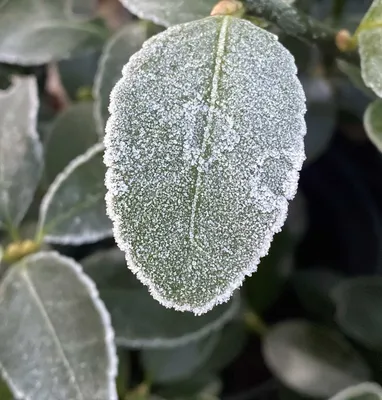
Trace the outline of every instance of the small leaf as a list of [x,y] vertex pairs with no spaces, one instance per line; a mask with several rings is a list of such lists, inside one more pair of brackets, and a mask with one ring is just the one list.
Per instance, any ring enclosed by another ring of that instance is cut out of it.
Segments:
[[190,1],[168,0],[163,0],[159,1],[155,0],[120,0],[124,7],[126,7],[131,13],[136,15],[141,19],[149,20],[159,25],[168,26],[179,24],[196,20],[208,16],[217,2],[216,0],[194,0]]
[[376,100],[369,105],[364,115],[364,124],[365,130],[370,140],[381,153],[382,151],[382,100]]
[[97,123],[97,128],[100,136],[103,136],[107,120],[110,116],[108,109],[110,98],[110,93],[120,77],[123,66],[127,63],[131,55],[137,52],[142,46],[147,37],[147,29],[145,24],[141,22],[131,23],[127,25],[113,36],[106,44],[99,62],[94,84],[94,96],[95,100],[94,109],[94,116]]
[[239,299],[235,298],[228,303],[220,305],[208,313],[202,316],[195,316],[189,313],[184,313],[165,308],[155,301],[149,293],[131,273],[127,268],[124,254],[118,249],[96,253],[83,261],[83,269],[95,282],[102,298],[111,315],[113,326],[116,332],[116,341],[118,345],[136,348],[150,348],[173,347],[185,344],[199,339],[218,329],[235,316],[239,305]]
[[98,141],[95,124],[93,116],[93,103],[78,103],[69,107],[57,116],[53,123],[44,145],[45,149],[45,177],[48,183],[51,183],[56,177],[74,159],[85,152]]
[[94,285],[74,260],[62,256],[54,252],[44,252],[27,257],[10,269],[0,285],[0,365],[4,376],[16,397],[31,400],[53,399],[58,400],[117,400],[115,381],[117,366],[116,355],[109,315],[100,300]]
[[374,24],[381,23],[382,21],[382,0],[373,0],[373,1],[368,10],[365,14],[357,30],[359,32],[369,28],[371,24],[372,25]]
[[347,387],[367,380],[370,376],[370,372],[367,366],[347,341],[335,331],[320,327],[301,320],[280,323],[272,328],[267,335],[263,343],[263,352],[266,363],[275,376],[284,384],[294,390],[303,394],[315,397],[328,397]]
[[149,286],[151,294],[165,306],[202,315],[217,304],[227,301],[247,276],[255,272],[260,258],[267,254],[273,235],[281,229],[287,215],[288,203],[295,195],[300,169],[305,158],[303,149],[305,100],[302,88],[297,78],[293,57],[277,40],[276,36],[246,21],[231,17],[210,17],[205,19],[170,28],[147,41],[141,50],[133,56],[123,70],[123,76],[112,91],[110,106],[111,115],[106,128],[104,161],[108,167],[106,179],[108,213],[114,224],[114,235],[120,248],[127,253],[128,265],[143,283]]
[[359,42],[359,51],[361,59],[361,65],[362,77],[367,87],[373,90],[378,97],[382,97],[382,76],[381,72],[382,68],[382,48],[381,44],[382,38],[382,27],[377,27],[375,28],[361,31],[358,38]]
[[0,91],[0,225],[4,224],[9,228],[19,224],[25,215],[31,203],[42,172],[43,162],[43,152],[36,129],[37,113],[39,105],[36,81],[34,77],[23,78],[19,77],[13,79],[13,85],[5,91]]
[[366,382],[347,388],[335,395],[329,400],[382,400],[382,387],[376,383],[372,382]]
[[69,2],[61,0],[33,0],[28,1],[22,0],[11,0],[0,3],[0,35],[3,39],[0,43],[0,62],[23,65],[37,65],[44,64],[50,61],[67,57],[71,54],[87,48],[99,47],[106,37],[105,29],[94,22],[90,22],[74,19],[68,7]]
[[369,347],[373,349],[382,350],[382,278],[378,277],[365,277],[363,278],[355,278],[347,280],[335,287],[332,293],[333,298],[336,304],[336,319],[338,324],[345,333]]
[[39,223],[39,236],[49,243],[68,244],[77,245],[96,242],[112,235],[110,221],[105,212],[105,193],[104,180],[105,168],[102,161],[103,153],[103,144],[97,144],[89,149],[86,153],[74,159],[54,181],[48,190],[41,204]]
[[213,333],[213,334],[197,341],[194,341],[185,345],[176,347],[171,349],[146,349],[141,352],[141,357],[144,368],[149,378],[152,382],[164,384],[169,382],[181,380],[190,376],[208,359],[215,347],[219,338],[219,333]]

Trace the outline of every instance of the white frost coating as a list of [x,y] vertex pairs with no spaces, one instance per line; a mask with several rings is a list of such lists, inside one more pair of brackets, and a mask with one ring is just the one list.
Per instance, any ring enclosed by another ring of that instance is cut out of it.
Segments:
[[11,85],[6,91],[0,91],[0,224],[13,225],[19,224],[27,211],[31,203],[42,172],[43,164],[43,149],[36,128],[39,103],[37,85],[35,77],[14,77]]
[[123,6],[133,14],[138,16],[140,19],[149,20],[158,25],[161,25],[167,27],[173,25],[200,19],[209,15],[213,7],[217,1],[215,0],[136,0],[120,0]]
[[93,88],[94,106],[94,118],[96,122],[97,130],[100,137],[104,137],[106,121],[109,116],[108,109],[110,93],[112,89],[120,77],[122,68],[128,61],[131,55],[140,49],[147,36],[147,30],[145,25],[140,22],[135,23],[131,23],[116,33],[107,43],[104,49],[98,64],[98,68],[95,76]]
[[[106,374],[107,379],[106,388],[96,388],[87,381],[77,381],[81,377],[76,375],[73,370],[58,337],[53,336],[53,341],[56,345],[58,354],[62,355],[62,364],[67,368],[71,383],[76,389],[76,397],[62,397],[63,393],[53,393],[53,390],[61,390],[54,386],[59,384],[59,377],[53,377],[51,386],[46,393],[42,393],[43,387],[40,381],[34,381],[34,375],[37,379],[39,371],[32,369],[28,370],[28,363],[35,361],[33,357],[39,358],[38,354],[39,348],[33,349],[38,352],[24,353],[20,359],[15,359],[20,351],[11,354],[11,367],[13,371],[8,371],[4,365],[5,359],[3,353],[0,359],[0,371],[10,388],[13,394],[17,399],[30,400],[50,400],[53,394],[57,400],[87,400],[90,396],[94,400],[118,400],[115,382],[118,371],[118,362],[114,338],[114,333],[111,323],[110,316],[104,305],[94,284],[83,272],[82,267],[72,259],[53,251],[36,253],[26,258],[14,266],[8,273],[1,283],[0,290],[0,311],[2,302],[6,300],[6,287],[12,285],[14,290],[20,290],[21,281],[25,281],[30,288],[32,297],[38,304],[38,308],[48,305],[48,302],[42,304],[38,293],[32,294],[36,289],[28,276],[31,273],[45,262],[57,268],[69,268],[75,275],[79,282],[90,297],[93,305],[101,320],[104,331],[104,343],[107,357]],[[16,382],[13,376],[19,368],[21,368],[16,380],[28,375],[31,381]],[[34,388],[33,392],[26,392],[21,386],[34,382]],[[94,390],[85,397],[80,386],[89,384],[88,390]],[[82,365],[76,365],[76,368],[91,368],[90,363]],[[51,303],[55,303],[54,295],[60,296],[55,288],[52,293],[53,297]],[[96,345],[95,341],[85,343],[86,347]],[[2,341],[12,340],[12,336],[2,337]],[[7,326],[5,323],[0,331],[2,336]],[[55,334],[54,326],[49,326],[48,330]],[[49,362],[53,363],[53,359],[43,359]],[[81,345],[77,349],[81,354]],[[70,347],[66,347],[66,351],[71,351]],[[54,374],[54,367],[49,372]],[[21,334],[28,332],[26,328]],[[70,300],[66,300],[67,304],[70,305]],[[7,347],[8,352],[13,349]],[[22,368],[26,369],[23,375]],[[100,384],[95,378],[95,383]],[[35,338],[31,337],[32,343]],[[18,278],[22,278],[19,283]],[[16,335],[16,330],[12,333]],[[33,271],[28,273],[29,269]],[[98,352],[100,349],[95,348]]]
[[382,399],[382,387],[374,382],[366,382],[353,386],[352,386],[343,390],[334,396],[329,399],[332,400],[346,400],[360,398],[364,396],[367,398],[371,395],[376,395],[380,399]]
[[364,115],[364,124],[365,130],[368,136],[371,141],[377,148],[382,153],[382,100],[376,100],[368,106]]
[[164,305],[182,311],[191,311],[198,315],[207,312],[217,304],[226,302],[247,276],[255,272],[260,259],[267,254],[274,234],[280,230],[285,221],[289,201],[295,196],[299,172],[305,159],[303,139],[305,132],[305,96],[296,75],[294,59],[273,35],[246,21],[231,17],[210,17],[202,20],[172,27],[147,41],[123,69],[123,76],[112,91],[109,110],[111,115],[106,128],[104,161],[108,168],[105,181],[108,191],[106,197],[107,211],[113,222],[115,241],[126,254],[128,266],[149,289],[154,298]]
[[[92,243],[112,236],[112,229],[111,224],[104,210],[104,186],[103,179],[104,175],[102,161],[96,164],[95,156],[101,158],[104,147],[101,142],[91,147],[88,151],[74,159],[52,183],[44,197],[40,206],[39,229],[44,235],[44,240],[49,243],[80,245],[86,243]],[[64,197],[60,192],[72,177],[74,182],[64,191]],[[85,174],[81,178],[73,178],[80,170]],[[79,204],[86,204],[88,201],[88,206],[82,209],[77,208]],[[73,207],[73,213],[69,207]],[[84,213],[89,211],[90,215]],[[63,219],[63,215],[68,216]]]
[[382,76],[381,72],[382,66],[382,27],[377,27],[379,28],[370,29],[363,31],[358,35],[359,45],[359,50],[361,61],[361,67],[362,77],[366,85],[376,93],[378,97],[382,98]]

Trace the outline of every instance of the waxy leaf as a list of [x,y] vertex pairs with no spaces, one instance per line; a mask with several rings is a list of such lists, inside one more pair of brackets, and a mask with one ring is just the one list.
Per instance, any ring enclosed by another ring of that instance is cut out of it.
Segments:
[[19,224],[27,211],[31,203],[42,172],[43,160],[43,152],[36,129],[37,114],[39,105],[36,81],[34,77],[18,78],[13,79],[13,84],[6,91],[0,91],[0,226],[4,225],[11,229],[11,227]]
[[288,203],[295,195],[300,169],[305,158],[303,140],[306,130],[304,119],[305,97],[297,77],[293,57],[278,41],[276,36],[246,21],[231,17],[210,17],[205,19],[173,27],[147,41],[123,69],[123,76],[112,91],[110,107],[111,116],[107,123],[105,141],[105,163],[108,167],[106,178],[108,213],[114,224],[114,235],[119,246],[126,254],[128,265],[143,283],[149,286],[151,294],[165,306],[201,314],[230,298],[233,291],[241,285],[245,276],[255,272],[261,256],[267,255],[273,235],[281,229],[287,215]]
[[106,190],[104,184],[105,167],[102,161],[103,153],[103,144],[96,144],[84,154],[77,157],[56,178],[49,188],[43,199],[40,209],[39,226],[39,236],[47,242],[52,243],[77,245],[96,242],[112,235],[112,228],[110,220],[107,216],[104,199]]
[[364,124],[365,130],[369,138],[379,151],[382,152],[382,100],[376,100],[369,105],[364,115]]
[[96,253],[86,258],[82,263],[85,272],[94,281],[107,308],[111,315],[112,323],[116,333],[116,341],[118,345],[135,348],[151,348],[174,347],[186,344],[204,337],[210,333],[219,329],[236,315],[240,304],[239,298],[233,298],[230,302],[220,305],[202,316],[198,316],[188,313],[184,313],[163,307],[153,299],[146,289],[127,268],[124,254],[118,248]]
[[176,0],[120,0],[124,7],[126,7],[131,13],[136,15],[140,18],[152,21],[158,25],[169,26],[199,19],[208,16],[217,2],[216,0],[186,0],[182,1]]
[[117,369],[116,350],[114,344],[114,334],[111,328],[109,315],[100,299],[93,283],[82,271],[81,267],[73,260],[53,252],[43,252],[28,257],[11,267],[0,286],[0,368],[15,397],[30,400],[86,400],[117,400],[115,381]]
[[70,2],[65,0],[5,0],[0,3],[0,62],[23,65],[36,65],[46,63],[50,61],[67,57],[74,52],[84,48],[101,46],[106,36],[105,29],[93,22],[81,21],[71,15]]

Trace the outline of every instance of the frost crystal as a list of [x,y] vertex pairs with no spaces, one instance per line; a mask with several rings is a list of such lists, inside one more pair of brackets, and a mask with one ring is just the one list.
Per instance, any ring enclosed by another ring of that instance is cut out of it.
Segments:
[[113,221],[115,238],[119,246],[126,254],[128,265],[141,281],[150,287],[151,294],[165,306],[198,314],[205,313],[217,304],[227,301],[246,276],[254,272],[261,257],[267,254],[274,233],[280,230],[286,218],[288,202],[295,194],[299,171],[305,158],[303,140],[306,130],[304,119],[305,97],[297,77],[293,56],[277,41],[277,37],[246,21],[231,17],[209,17],[202,20],[172,27],[147,41],[123,69],[123,76],[111,92],[110,115],[106,128],[104,161],[108,168],[106,177],[108,214]]

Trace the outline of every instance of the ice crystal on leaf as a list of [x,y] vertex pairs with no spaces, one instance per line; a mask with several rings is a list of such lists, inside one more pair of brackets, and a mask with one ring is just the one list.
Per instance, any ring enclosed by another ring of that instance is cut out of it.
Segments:
[[108,213],[113,222],[116,241],[125,253],[128,265],[143,283],[149,286],[152,295],[165,306],[198,314],[205,313],[217,304],[227,301],[246,276],[256,271],[260,257],[266,255],[274,234],[280,230],[286,218],[288,203],[295,195],[299,171],[305,158],[303,140],[306,130],[304,119],[305,97],[297,76],[293,57],[278,41],[276,36],[246,21],[231,17],[209,17],[204,19],[172,27],[147,41],[123,69],[123,75],[111,93],[110,116],[106,128],[104,161],[108,168],[106,177]]

